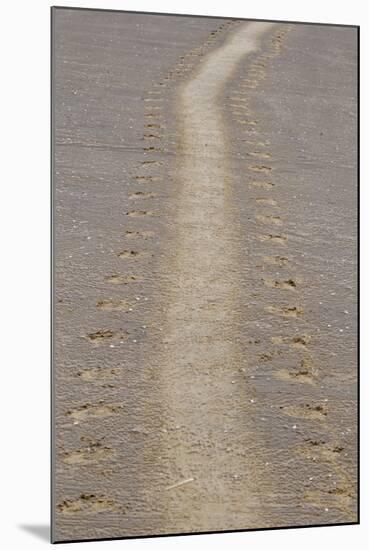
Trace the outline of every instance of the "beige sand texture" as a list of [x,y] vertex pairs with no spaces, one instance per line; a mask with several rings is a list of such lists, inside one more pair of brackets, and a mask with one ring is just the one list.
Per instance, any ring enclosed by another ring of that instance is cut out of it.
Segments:
[[53,540],[59,541],[357,522],[356,374],[356,96],[357,28],[189,17],[58,9],[54,11],[54,203],[55,249],[53,505]]

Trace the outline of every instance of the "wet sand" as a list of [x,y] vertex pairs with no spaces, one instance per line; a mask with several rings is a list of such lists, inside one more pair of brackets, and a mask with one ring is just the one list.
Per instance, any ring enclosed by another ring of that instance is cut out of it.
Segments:
[[54,433],[54,540],[65,540],[356,522],[356,478],[356,32],[354,28],[254,23],[227,20],[59,10],[54,11],[55,64],[55,128],[54,201],[55,216]]

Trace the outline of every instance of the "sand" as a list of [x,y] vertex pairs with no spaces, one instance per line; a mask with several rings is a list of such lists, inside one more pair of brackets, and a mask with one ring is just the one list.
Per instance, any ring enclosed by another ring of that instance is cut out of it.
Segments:
[[258,23],[203,18],[158,16],[59,9],[54,11],[55,130],[54,143],[54,218],[55,230],[53,512],[53,537],[55,541],[355,522],[357,502],[356,423],[356,34],[355,28]]

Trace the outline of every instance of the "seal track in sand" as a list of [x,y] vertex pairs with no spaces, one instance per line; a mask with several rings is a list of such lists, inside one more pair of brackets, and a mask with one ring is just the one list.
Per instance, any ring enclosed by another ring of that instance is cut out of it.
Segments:
[[218,103],[227,81],[243,58],[257,49],[259,40],[273,25],[269,23],[246,23],[237,27],[224,44],[204,58],[197,71],[179,89],[177,101],[179,134],[181,138],[177,175],[180,191],[174,224],[176,249],[165,324],[161,368],[165,422],[163,438],[168,472],[169,488],[162,497],[167,511],[166,532],[204,531],[265,527],[267,522],[260,514],[261,505],[258,490],[255,451],[256,442],[252,440],[248,426],[252,406],[246,383],[239,378],[239,370],[242,363],[238,348],[238,341],[242,334],[238,306],[239,279],[237,259],[240,253],[234,228],[232,211],[228,199],[232,184],[232,173],[227,158],[227,140],[221,107]]

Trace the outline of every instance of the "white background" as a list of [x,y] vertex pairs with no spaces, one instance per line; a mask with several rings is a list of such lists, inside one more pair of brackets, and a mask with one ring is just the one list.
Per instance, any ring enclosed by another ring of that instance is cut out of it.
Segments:
[[[9,0],[1,4],[1,47],[0,86],[2,115],[0,121],[1,157],[0,233],[1,289],[0,373],[1,395],[0,500],[1,544],[5,549],[43,548],[47,543],[45,531],[49,521],[49,205],[49,8],[52,4],[47,0]],[[362,252],[361,273],[363,282],[368,274],[368,258],[363,255],[368,235],[368,107],[363,102],[369,98],[368,81],[368,38],[369,22],[364,1],[286,0],[225,1],[214,4],[214,0],[158,0],[152,1],[94,0],[67,2],[60,0],[58,5],[179,13],[353,24],[361,24],[362,128]],[[248,546],[254,549],[268,548],[289,550],[333,547],[337,550],[349,547],[364,548],[364,536],[369,540],[368,471],[368,379],[365,362],[362,356],[362,439],[362,522],[361,526],[317,528],[262,532],[85,543],[83,547],[142,549],[189,548],[222,548],[228,544],[236,549]],[[368,325],[368,287],[362,282],[362,355],[368,358],[368,346],[363,333]],[[41,531],[43,538],[31,531]]]

